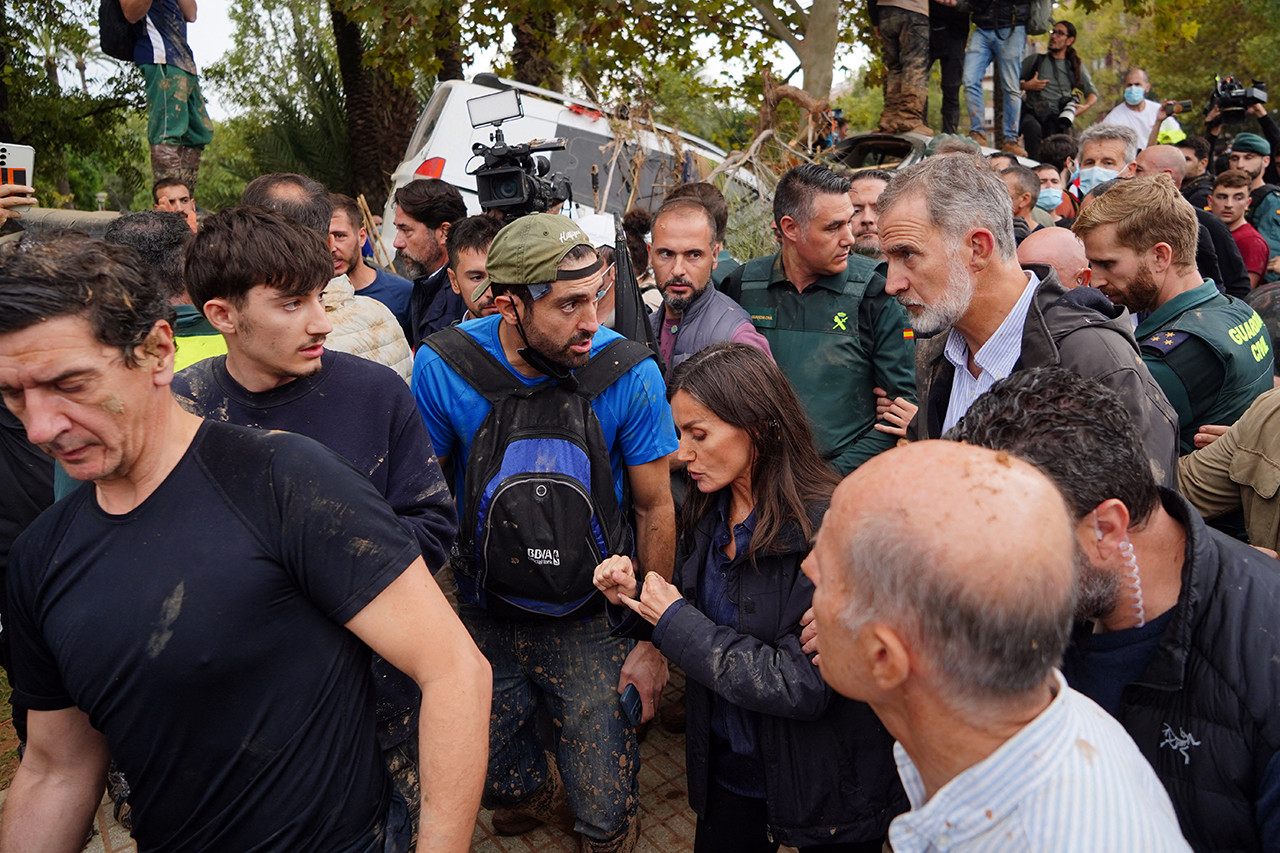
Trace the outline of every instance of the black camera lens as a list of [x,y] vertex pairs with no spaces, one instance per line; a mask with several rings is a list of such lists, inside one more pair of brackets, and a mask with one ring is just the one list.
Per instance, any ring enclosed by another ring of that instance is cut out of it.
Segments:
[[522,197],[522,183],[517,175],[510,175],[504,179],[494,182],[491,188],[492,192],[493,198],[501,200],[508,200],[517,199]]

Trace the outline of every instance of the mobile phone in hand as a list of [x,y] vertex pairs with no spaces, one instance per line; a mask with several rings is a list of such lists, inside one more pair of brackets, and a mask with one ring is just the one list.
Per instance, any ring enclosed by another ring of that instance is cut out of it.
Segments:
[[634,683],[628,683],[620,697],[620,704],[624,714],[630,723],[634,726],[640,725],[643,715],[643,708],[640,695]]
[[0,185],[7,184],[33,186],[35,152],[33,147],[4,142],[0,142]]

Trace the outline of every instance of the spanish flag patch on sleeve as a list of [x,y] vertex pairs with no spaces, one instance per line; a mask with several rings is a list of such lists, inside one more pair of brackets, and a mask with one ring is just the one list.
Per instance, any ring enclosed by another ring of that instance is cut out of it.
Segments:
[[908,328],[903,330],[902,335],[904,340],[914,340],[914,329]]

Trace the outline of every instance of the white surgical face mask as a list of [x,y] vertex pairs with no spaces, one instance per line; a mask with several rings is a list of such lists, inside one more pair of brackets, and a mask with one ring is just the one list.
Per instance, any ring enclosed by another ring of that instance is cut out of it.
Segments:
[[1081,169],[1079,176],[1080,193],[1082,198],[1091,190],[1097,186],[1119,176],[1119,171],[1097,166]]
[[1145,98],[1145,94],[1144,87],[1140,85],[1133,85],[1125,88],[1123,94],[1124,100],[1131,106],[1136,106],[1142,103]]

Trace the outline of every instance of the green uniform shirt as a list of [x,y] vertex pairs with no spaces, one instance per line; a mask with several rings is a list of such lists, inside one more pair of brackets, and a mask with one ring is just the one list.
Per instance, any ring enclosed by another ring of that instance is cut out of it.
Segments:
[[818,450],[844,475],[897,442],[894,436],[874,430],[875,408],[874,386],[884,388],[890,395],[915,400],[915,339],[905,310],[885,292],[885,279],[871,260],[851,254],[845,271],[818,279],[801,293],[787,280],[780,255],[755,259],[731,275],[725,289],[748,311],[757,330],[768,340],[775,360],[793,386],[813,426]]
[[1272,388],[1273,358],[1270,340],[1263,321],[1247,303],[1221,294],[1212,280],[1175,297],[1151,313],[1135,330],[1144,362],[1178,413],[1181,454],[1194,451],[1194,435],[1202,424],[1233,424],[1259,395]]

